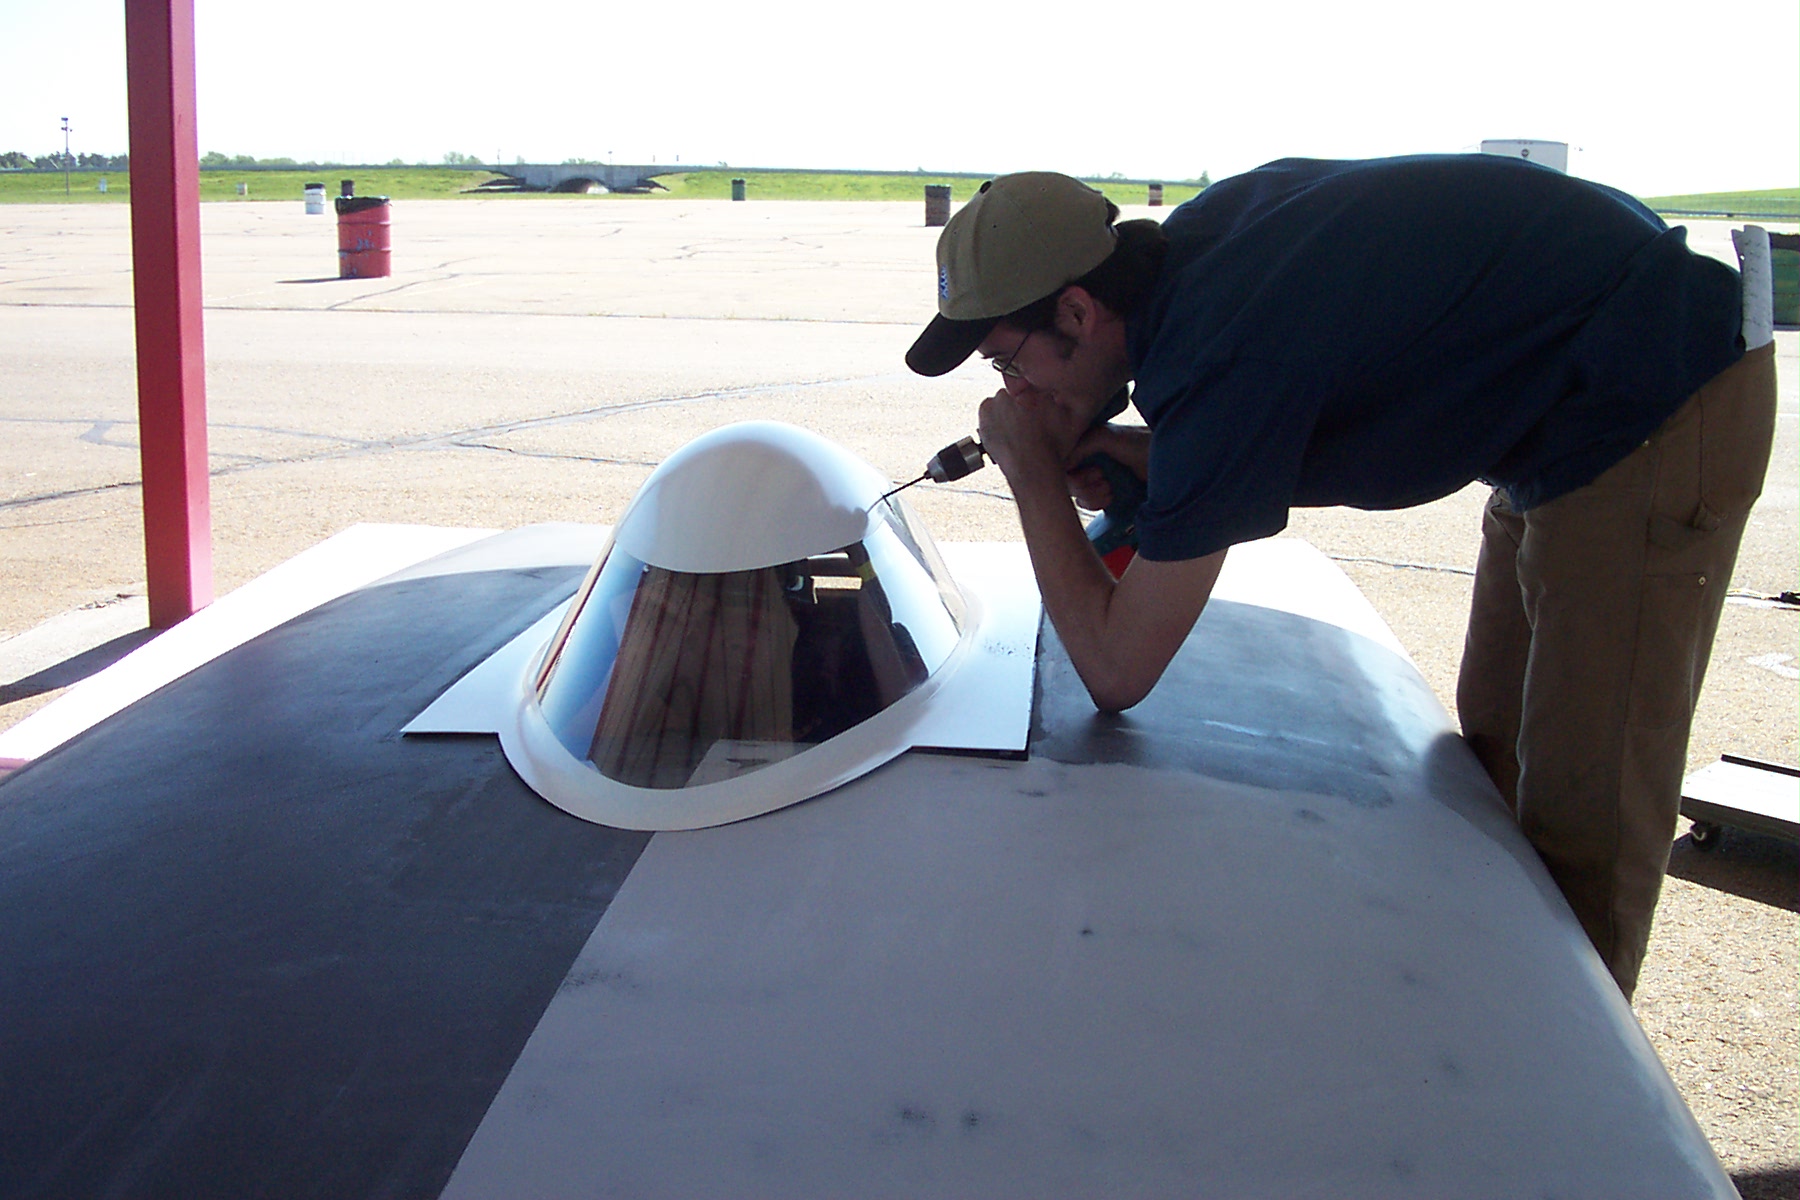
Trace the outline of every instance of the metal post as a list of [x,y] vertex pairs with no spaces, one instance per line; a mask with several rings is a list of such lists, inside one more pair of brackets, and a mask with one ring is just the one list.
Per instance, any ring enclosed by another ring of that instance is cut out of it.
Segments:
[[204,379],[193,19],[193,0],[125,0],[135,317],[148,602],[151,627],[168,628],[212,600],[212,563]]
[[65,197],[68,198],[70,194],[70,128],[69,117],[61,117],[61,128],[65,136],[65,153],[63,158],[65,171]]

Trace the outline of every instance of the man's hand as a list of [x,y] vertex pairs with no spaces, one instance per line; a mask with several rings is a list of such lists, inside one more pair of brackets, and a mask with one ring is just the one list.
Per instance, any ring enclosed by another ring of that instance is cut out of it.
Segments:
[[1015,385],[1014,391],[1003,388],[981,404],[979,412],[979,435],[984,449],[1017,490],[1023,480],[1060,476],[1086,429],[1081,417],[1034,389]]
[[[1107,455],[1135,474],[1141,480],[1147,480],[1149,431],[1142,427],[1105,424],[1084,433],[1069,456],[1070,462],[1079,464],[1095,453]],[[1113,502],[1112,488],[1100,468],[1093,466],[1074,466],[1067,471],[1066,488],[1079,506],[1087,511],[1098,512],[1107,509]]]

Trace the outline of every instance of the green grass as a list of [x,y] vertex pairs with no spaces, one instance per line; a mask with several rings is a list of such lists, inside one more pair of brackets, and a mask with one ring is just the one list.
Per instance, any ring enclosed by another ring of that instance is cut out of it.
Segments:
[[[669,190],[655,195],[705,199],[730,199],[732,179],[744,178],[747,200],[841,200],[922,201],[925,185],[949,185],[953,203],[965,202],[975,194],[986,177],[970,175],[935,175],[923,173],[765,172],[718,169],[659,176],[657,180]],[[1146,199],[1145,181],[1088,180],[1118,204],[1144,204]],[[1198,185],[1169,183],[1164,189],[1164,204],[1175,205],[1199,193]]]
[[1791,219],[1800,219],[1800,187],[1742,192],[1728,192],[1664,196],[1645,198],[1644,203],[1659,213],[1688,212],[1777,215]]
[[[624,201],[666,198],[729,200],[733,178],[745,178],[748,200],[861,200],[922,201],[926,184],[949,184],[954,202],[962,203],[974,195],[984,178],[917,173],[749,171],[722,169],[675,171],[657,178],[667,190],[638,195],[588,195],[560,193],[497,193],[511,198],[559,201]],[[336,196],[340,178],[353,178],[358,195],[386,195],[396,200],[455,198],[496,175],[495,170],[446,167],[332,167],[303,170],[258,170],[206,169],[200,172],[200,197],[203,202],[290,201],[301,199],[305,182],[325,182],[328,196]],[[64,203],[64,180],[61,173],[0,171],[0,203]],[[77,171],[70,173],[68,203],[116,203],[129,200],[129,175],[123,172]],[[1144,204],[1147,195],[1144,181],[1090,180],[1118,204]],[[1197,185],[1170,183],[1165,186],[1165,204],[1175,205],[1199,192]],[[97,184],[104,176],[109,191],[100,194]],[[238,195],[238,184],[246,186],[246,195]]]
[[[495,175],[492,171],[444,167],[336,167],[310,170],[203,170],[200,174],[200,198],[203,202],[294,201],[302,199],[306,182],[324,182],[328,197],[337,195],[341,178],[353,178],[358,195],[387,195],[395,199],[451,198]],[[63,203],[65,199],[62,173],[0,171],[0,203]],[[67,201],[83,203],[123,202],[129,199],[129,175],[123,172],[71,171]],[[109,190],[103,194],[97,190],[99,179],[106,178]],[[240,182],[247,188],[247,195],[237,195]]]
[[[69,193],[65,198],[65,180],[63,174],[11,171],[0,172],[0,203],[104,203],[120,201],[128,197],[128,184],[126,174],[119,172],[72,171],[68,178]],[[103,177],[108,180],[109,192],[101,195],[97,190],[97,181]]]
[[[728,200],[733,178],[745,179],[747,200],[922,201],[926,184],[948,184],[956,204],[968,200],[983,182],[981,176],[835,171],[709,169],[676,171],[657,177],[667,190],[632,196],[525,193],[516,198],[572,202],[623,202],[664,198]],[[328,196],[336,196],[340,178],[353,178],[359,195],[386,195],[397,200],[455,198],[496,175],[495,170],[443,167],[337,167],[285,170],[208,169],[200,173],[201,200],[211,202],[300,200],[305,182],[325,182]],[[1707,193],[1645,198],[1645,203],[1659,212],[1708,212],[1769,215],[1800,220],[1800,187],[1759,191]],[[64,178],[60,173],[0,171],[0,203],[65,203]],[[129,199],[129,175],[123,172],[77,171],[70,173],[68,203],[118,203]],[[1146,180],[1087,180],[1120,205],[1142,205],[1146,199]],[[1198,193],[1198,185],[1168,181],[1164,191],[1165,204],[1174,206]],[[102,195],[96,186],[104,176],[109,191]],[[247,195],[238,195],[239,183],[246,187]]]
[[975,193],[981,179],[922,174],[916,175],[738,171],[721,169],[664,175],[656,179],[669,191],[653,194],[686,199],[730,199],[732,179],[744,178],[747,199],[788,200],[884,201],[922,199],[925,185],[950,185],[953,202],[962,202]]

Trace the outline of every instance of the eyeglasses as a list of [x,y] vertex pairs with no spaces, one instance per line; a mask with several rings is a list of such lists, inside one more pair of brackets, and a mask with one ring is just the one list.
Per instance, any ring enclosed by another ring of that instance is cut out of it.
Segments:
[[1033,330],[1027,332],[1012,352],[1003,359],[990,359],[990,365],[1001,375],[1005,378],[1021,378],[1022,374],[1015,364],[1015,360],[1031,336],[1037,331]]

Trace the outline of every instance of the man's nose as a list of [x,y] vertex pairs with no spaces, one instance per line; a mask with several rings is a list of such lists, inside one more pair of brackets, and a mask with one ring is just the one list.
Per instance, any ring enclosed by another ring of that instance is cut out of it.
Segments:
[[1011,396],[1020,396],[1033,390],[1031,384],[1022,376],[1015,373],[1002,376],[1004,390]]

